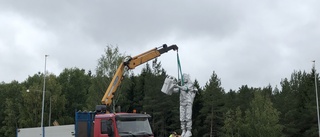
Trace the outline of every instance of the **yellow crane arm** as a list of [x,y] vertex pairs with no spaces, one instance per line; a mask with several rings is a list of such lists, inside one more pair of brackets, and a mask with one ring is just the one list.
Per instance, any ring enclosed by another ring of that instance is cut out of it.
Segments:
[[116,91],[122,80],[125,69],[125,68],[132,69],[148,61],[160,56],[162,54],[167,52],[171,50],[178,50],[178,48],[176,45],[172,45],[168,47],[165,43],[162,47],[156,48],[153,49],[138,55],[131,58],[131,57],[125,59],[119,66],[114,76],[105,93],[101,101],[102,103],[102,104],[109,106],[111,105],[114,94]]

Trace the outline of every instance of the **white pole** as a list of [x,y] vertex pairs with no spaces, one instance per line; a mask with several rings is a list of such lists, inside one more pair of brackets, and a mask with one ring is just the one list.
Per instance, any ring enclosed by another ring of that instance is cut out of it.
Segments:
[[44,137],[45,137],[45,130],[43,124],[44,112],[44,108],[45,94],[45,85],[46,71],[46,60],[48,55],[45,55],[45,59],[44,74],[44,79],[43,90],[42,105],[42,110],[41,121],[42,135]]
[[315,78],[315,87],[316,97],[317,111],[318,126],[318,136],[320,137],[320,130],[319,115],[319,109],[318,98],[317,83],[317,78],[315,66],[315,60],[312,62],[314,63],[313,66]]

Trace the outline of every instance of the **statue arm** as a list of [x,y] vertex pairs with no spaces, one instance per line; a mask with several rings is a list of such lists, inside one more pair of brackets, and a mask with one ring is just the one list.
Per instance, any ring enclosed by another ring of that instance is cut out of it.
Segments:
[[189,89],[185,86],[180,86],[176,84],[175,83],[174,88],[175,88],[185,91],[187,91]]

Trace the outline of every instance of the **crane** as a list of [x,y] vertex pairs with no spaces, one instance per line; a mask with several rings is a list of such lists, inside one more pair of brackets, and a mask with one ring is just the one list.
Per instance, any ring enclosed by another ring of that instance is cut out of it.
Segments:
[[123,78],[123,75],[126,69],[133,69],[142,64],[148,61],[160,56],[162,54],[167,52],[171,50],[178,50],[178,48],[176,45],[172,45],[168,47],[166,44],[163,44],[163,46],[156,48],[150,50],[136,56],[132,57],[126,57],[124,61],[120,64],[114,76],[105,93],[101,101],[101,103],[106,105],[109,106],[111,105],[114,94],[115,93]]

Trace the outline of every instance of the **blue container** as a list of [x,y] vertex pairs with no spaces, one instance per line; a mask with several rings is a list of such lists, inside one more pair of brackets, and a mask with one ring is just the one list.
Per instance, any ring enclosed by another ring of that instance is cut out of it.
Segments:
[[93,112],[76,112],[75,117],[75,137],[93,137],[93,123],[95,115],[95,113]]

